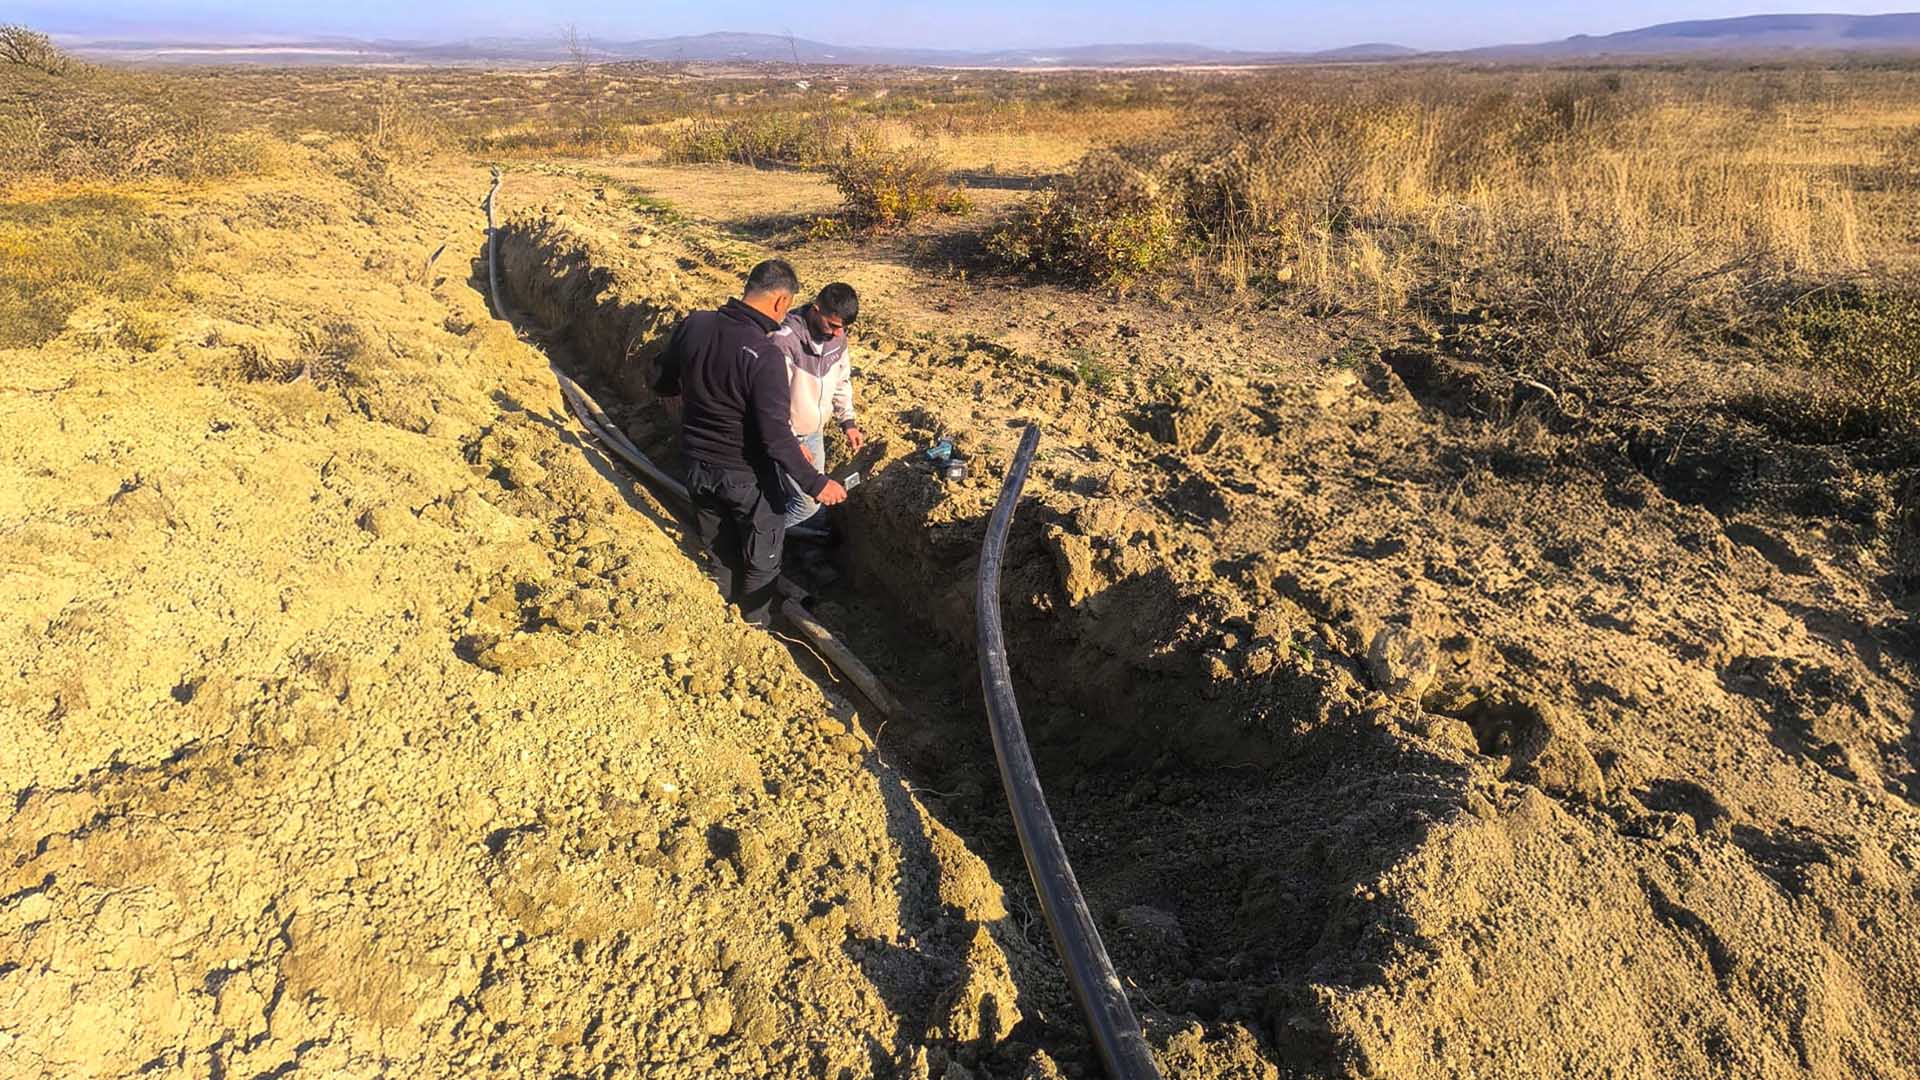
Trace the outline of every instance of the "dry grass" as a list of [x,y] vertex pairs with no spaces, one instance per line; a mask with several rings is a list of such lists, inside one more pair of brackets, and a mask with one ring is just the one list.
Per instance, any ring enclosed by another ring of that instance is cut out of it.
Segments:
[[[1604,222],[1633,242],[1652,233],[1684,238],[1690,247],[1722,257],[1757,256],[1812,272],[1855,269],[1867,259],[1867,242],[1847,170],[1812,170],[1779,163],[1795,156],[1796,130],[1753,114],[1669,99],[1672,87],[1540,75],[1529,89],[1475,89],[1476,76],[1380,84],[1362,101],[1280,99],[1178,139],[1148,141],[1124,152],[1150,178],[1178,219],[1188,247],[1246,263],[1325,303],[1373,307],[1411,293],[1405,273],[1418,264],[1432,277],[1455,272],[1523,225],[1548,242],[1589,243],[1583,223]],[[1095,156],[1084,168],[1110,172],[1109,160]],[[1137,213],[1136,198],[1127,196],[1122,212]]]
[[[365,197],[363,216],[407,212],[398,167],[441,153],[531,157],[647,154],[685,162],[725,161],[827,172],[846,200],[843,218],[816,222],[816,232],[845,236],[847,225],[899,227],[958,204],[954,180],[1014,188],[1057,174],[983,238],[985,248],[1008,268],[1204,306],[1217,297],[1289,306],[1306,315],[1372,320],[1381,336],[1412,335],[1491,360],[1564,394],[1669,351],[1762,341],[1831,392],[1806,413],[1838,431],[1892,430],[1911,423],[1904,380],[1904,315],[1826,315],[1792,306],[1799,295],[1887,295],[1888,266],[1913,262],[1920,225],[1920,70],[1901,66],[1633,67],[1599,71],[1353,67],[1228,74],[1146,72],[701,74],[641,64],[573,65],[547,72],[247,70],[136,74],[68,66],[19,36],[32,61],[0,64],[0,183],[203,179],[252,169],[265,138],[317,144]],[[122,247],[131,261],[88,282],[16,227],[3,257],[24,268],[6,284],[18,339],[46,333],[68,294],[141,287],[160,250],[117,216],[74,206],[75,251]]]
[[[1838,79],[1783,80],[1778,73],[1641,70],[1601,74],[1430,72],[1271,76],[1245,97],[1261,103],[1204,118],[1186,131],[1087,156],[1072,172],[1027,200],[986,241],[1005,266],[1115,289],[1153,278],[1157,295],[1179,276],[1196,292],[1256,293],[1314,315],[1355,314],[1426,330],[1556,393],[1582,395],[1592,382],[1617,379],[1678,345],[1712,350],[1775,321],[1790,298],[1845,281],[1871,280],[1907,250],[1899,228],[1878,224],[1866,201],[1908,190],[1919,155],[1910,125],[1920,90],[1905,72],[1862,72]],[[1862,314],[1843,319],[1857,348],[1794,353],[1831,391],[1820,408],[1831,431],[1880,431],[1908,426],[1911,384],[1902,317],[1880,305],[1868,331]]]
[[138,202],[118,195],[88,195],[19,203],[0,203],[0,347],[36,346],[60,332],[71,312],[91,299],[137,300],[149,295],[171,278],[179,254],[173,235],[149,220]]

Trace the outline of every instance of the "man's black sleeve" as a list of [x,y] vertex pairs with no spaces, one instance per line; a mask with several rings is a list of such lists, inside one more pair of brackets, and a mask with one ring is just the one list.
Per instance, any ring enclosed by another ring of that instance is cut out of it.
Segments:
[[808,461],[797,438],[792,433],[790,394],[785,362],[780,353],[769,345],[767,354],[748,361],[752,374],[750,407],[753,411],[765,452],[788,473],[807,495],[817,496],[829,479]]
[[683,368],[683,350],[687,319],[682,319],[676,326],[665,349],[658,360],[656,375],[652,387],[655,393],[663,397],[678,397],[681,391],[680,381]]

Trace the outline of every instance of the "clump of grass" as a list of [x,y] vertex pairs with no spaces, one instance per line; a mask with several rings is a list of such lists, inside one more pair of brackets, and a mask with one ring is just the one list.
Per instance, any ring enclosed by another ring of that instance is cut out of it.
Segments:
[[918,147],[889,147],[871,136],[849,141],[827,167],[829,176],[841,194],[845,216],[856,225],[880,229],[896,228],[932,213],[970,206],[947,182],[945,168],[937,155]]
[[242,379],[249,382],[287,382],[296,377],[303,369],[299,360],[277,355],[259,342],[239,342],[235,347],[234,372]]
[[1798,404],[1813,429],[1834,438],[1897,433],[1920,434],[1920,287],[1876,288],[1826,293],[1792,304],[1783,315],[1778,329],[1763,341],[1785,359],[1816,374],[1820,378]]
[[806,221],[803,234],[808,241],[821,241],[846,239],[850,233],[847,223],[840,218],[828,215],[818,215],[810,218]]
[[300,352],[301,366],[295,377],[305,375],[319,385],[333,387],[363,385],[368,379],[371,354],[366,338],[358,326],[345,318],[330,318],[316,328],[311,328],[303,332]]
[[1147,380],[1148,388],[1156,398],[1163,401],[1171,399],[1181,387],[1184,380],[1180,370],[1174,363],[1160,365]]
[[170,320],[161,313],[144,310],[135,310],[124,314],[114,340],[122,347],[144,353],[153,353],[160,349],[170,337]]
[[1100,358],[1089,349],[1082,346],[1074,346],[1067,351],[1076,382],[1098,393],[1104,393],[1116,386],[1118,371],[1114,366]]
[[44,343],[63,330],[70,312],[95,297],[134,302],[156,291],[172,277],[178,257],[177,239],[164,227],[148,219],[138,201],[119,196],[87,195],[34,202],[0,203],[0,347],[31,347]]
[[236,345],[234,372],[248,382],[310,382],[320,387],[337,388],[367,385],[371,377],[372,354],[364,333],[350,319],[335,317],[302,331],[297,349],[283,353],[258,342],[244,341]]

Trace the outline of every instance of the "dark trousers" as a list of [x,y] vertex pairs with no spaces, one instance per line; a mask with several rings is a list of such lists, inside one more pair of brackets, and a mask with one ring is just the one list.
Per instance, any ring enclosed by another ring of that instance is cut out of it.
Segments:
[[[698,461],[688,462],[687,489],[694,507],[696,530],[710,557],[708,570],[725,598],[738,605],[747,621],[769,627],[784,534],[784,497],[769,499],[768,488],[752,472],[720,469]],[[769,490],[780,492],[776,482]]]

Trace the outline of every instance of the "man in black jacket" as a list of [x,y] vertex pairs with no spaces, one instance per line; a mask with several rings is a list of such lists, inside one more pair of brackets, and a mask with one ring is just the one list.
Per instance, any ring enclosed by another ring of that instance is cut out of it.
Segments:
[[786,360],[768,336],[785,318],[799,286],[791,265],[771,259],[752,268],[742,295],[716,311],[693,313],[677,327],[661,360],[654,388],[663,398],[681,397],[681,447],[699,535],[711,557],[709,570],[725,597],[738,604],[747,621],[769,626],[784,533],[781,470],[821,504],[834,505],[846,499],[845,489],[819,470],[792,433]]

